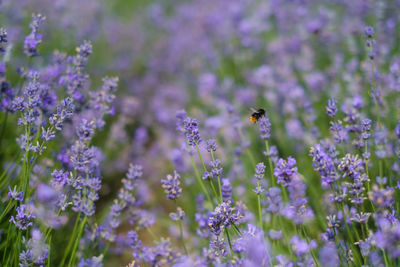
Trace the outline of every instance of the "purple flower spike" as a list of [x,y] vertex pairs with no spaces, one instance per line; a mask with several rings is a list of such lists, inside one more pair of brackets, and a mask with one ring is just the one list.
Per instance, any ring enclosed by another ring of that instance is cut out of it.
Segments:
[[328,104],[326,108],[326,112],[328,115],[329,116],[333,118],[336,115],[337,111],[338,110],[336,105],[337,101],[333,98],[332,98],[328,100]]
[[295,168],[296,161],[293,157],[289,157],[287,161],[283,159],[279,159],[274,170],[274,174],[277,178],[277,183],[280,184],[282,183],[285,187],[294,179],[298,177],[297,168],[296,166]]
[[23,191],[19,192],[17,190],[15,185],[13,189],[12,190],[9,186],[8,188],[9,188],[8,196],[11,198],[20,202],[22,202],[24,198],[23,196],[23,192],[21,192]]
[[11,218],[9,221],[14,223],[16,227],[20,229],[21,230],[25,230],[30,226],[32,226],[33,222],[32,224],[31,220],[36,217],[31,213],[27,213],[26,210],[26,205],[22,205],[16,208],[17,214],[14,219],[14,216],[11,216]]
[[259,123],[260,138],[264,140],[268,140],[270,138],[271,134],[271,125],[270,120],[266,117],[264,116],[260,118]]
[[186,137],[190,146],[194,147],[199,144],[202,140],[199,133],[198,123],[196,119],[189,117],[187,117],[184,121],[184,128]]
[[181,195],[182,189],[180,186],[180,182],[179,180],[180,176],[175,170],[174,172],[174,176],[173,176],[169,174],[166,177],[166,179],[162,179],[161,182],[165,192],[167,195],[167,199],[172,200],[174,200],[180,197]]
[[366,26],[364,29],[364,33],[367,38],[371,38],[373,37],[375,33],[374,32],[374,28],[370,26]]

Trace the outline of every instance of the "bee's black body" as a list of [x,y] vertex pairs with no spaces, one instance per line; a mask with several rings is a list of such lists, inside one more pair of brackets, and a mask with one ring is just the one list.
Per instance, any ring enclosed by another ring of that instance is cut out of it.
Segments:
[[254,109],[252,109],[253,112],[251,116],[250,117],[251,122],[256,123],[261,117],[265,116],[265,110],[261,108],[256,110]]

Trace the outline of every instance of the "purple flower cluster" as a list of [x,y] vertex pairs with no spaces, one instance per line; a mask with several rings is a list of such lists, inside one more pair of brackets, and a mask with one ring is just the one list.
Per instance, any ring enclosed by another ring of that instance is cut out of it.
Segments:
[[193,147],[196,147],[202,140],[200,136],[198,123],[196,119],[190,117],[186,117],[183,122],[184,124],[184,129],[187,140],[189,145]]
[[271,124],[268,118],[264,116],[260,118],[259,122],[259,126],[260,138],[264,140],[268,140],[270,138],[271,134]]
[[27,210],[27,206],[23,204],[16,208],[16,212],[17,212],[16,216],[11,216],[10,222],[14,223],[15,226],[21,230],[25,230],[29,227],[33,225],[32,219],[36,218],[35,217],[32,213]]
[[334,117],[336,115],[337,111],[337,107],[336,105],[337,101],[333,98],[332,98],[328,100],[328,104],[326,108],[326,113],[327,113],[329,117]]
[[[328,151],[320,144],[317,144],[310,148],[310,155],[313,159],[313,164],[314,170],[319,172],[321,176],[321,183],[323,187],[328,187],[338,179],[335,168],[335,158],[331,157],[332,153]],[[331,147],[335,150],[335,145]],[[329,149],[329,146],[326,148]]]
[[24,43],[24,52],[27,56],[32,57],[38,56],[40,55],[37,51],[37,46],[41,43],[42,39],[42,35],[39,32],[39,28],[43,22],[46,18],[46,17],[41,14],[33,14],[33,19],[29,27],[31,29],[31,33],[27,36],[26,37]]
[[228,202],[224,202],[217,206],[208,219],[208,225],[210,229],[213,234],[219,236],[223,230],[237,224],[243,215],[237,210],[233,206],[232,208],[232,204],[229,200]]
[[274,170],[274,175],[276,176],[278,184],[282,184],[285,188],[289,185],[292,180],[297,179],[298,179],[298,174],[296,165],[296,161],[294,158],[290,157],[286,160],[285,160],[281,158],[277,161],[276,166]]
[[182,189],[180,185],[180,180],[179,182],[180,175],[176,172],[178,171],[174,171],[174,175],[168,174],[166,177],[166,179],[162,179],[161,182],[165,192],[168,195],[166,196],[168,200],[174,200],[180,197],[182,192]]

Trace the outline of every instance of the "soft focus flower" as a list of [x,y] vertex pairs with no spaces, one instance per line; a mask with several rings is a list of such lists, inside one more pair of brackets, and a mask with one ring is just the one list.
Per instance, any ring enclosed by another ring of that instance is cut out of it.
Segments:
[[298,175],[297,171],[297,167],[295,167],[296,161],[294,158],[290,157],[287,160],[287,161],[283,159],[279,159],[274,170],[274,175],[276,176],[278,185],[279,184],[283,184],[283,186],[288,186],[288,185],[293,179],[297,179]]
[[37,51],[37,46],[41,43],[42,39],[42,35],[38,32],[40,26],[46,18],[46,17],[41,14],[33,14],[32,16],[33,18],[31,23],[29,26],[31,30],[31,33],[27,36],[26,37],[24,43],[24,51],[27,56],[32,57],[38,56],[40,55]]
[[271,134],[271,124],[268,118],[264,116],[259,119],[259,124],[260,138],[266,140],[270,138]]
[[337,108],[336,105],[337,101],[333,98],[332,98],[328,100],[328,104],[326,108],[326,113],[329,115],[327,116],[333,117],[335,116],[337,112]]

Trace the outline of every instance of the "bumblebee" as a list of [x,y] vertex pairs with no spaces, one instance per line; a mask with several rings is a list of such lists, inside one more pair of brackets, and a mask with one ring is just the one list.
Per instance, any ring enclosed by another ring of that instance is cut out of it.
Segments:
[[252,114],[250,117],[250,121],[253,123],[259,122],[258,121],[261,117],[265,116],[265,110],[261,108],[256,110],[256,109],[251,108],[253,109],[251,109],[253,113]]

